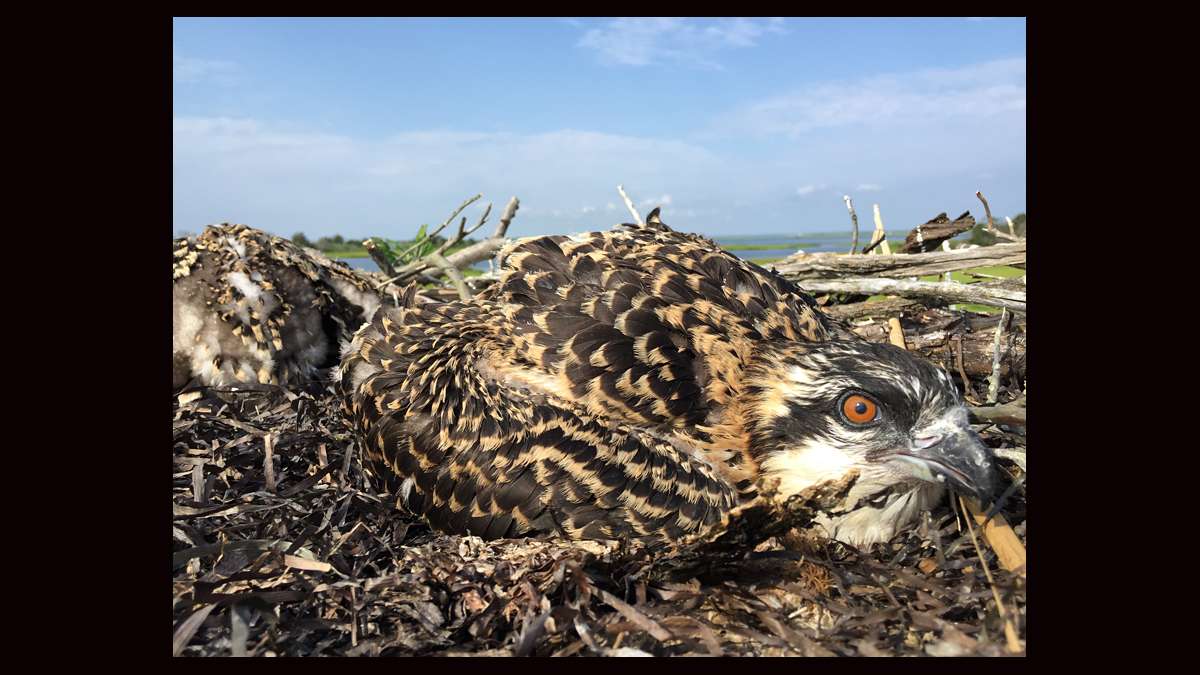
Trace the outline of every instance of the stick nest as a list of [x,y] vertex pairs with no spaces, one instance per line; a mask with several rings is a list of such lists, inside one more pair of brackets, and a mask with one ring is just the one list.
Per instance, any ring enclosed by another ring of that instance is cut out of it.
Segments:
[[[945,501],[919,528],[866,552],[807,536],[790,526],[803,523],[820,500],[849,486],[823,486],[823,493],[781,507],[770,499],[739,510],[726,533],[664,552],[612,543],[529,539],[491,541],[437,533],[395,508],[393,496],[376,490],[376,479],[362,465],[333,393],[298,394],[273,387],[204,390],[175,398],[173,414],[173,653],[194,656],[241,655],[1006,655],[1003,623],[966,526]],[[991,549],[983,555],[1025,647],[1025,582],[999,567]],[[1023,486],[1006,502],[1004,513],[1021,539],[1025,537],[1025,495]],[[992,447],[1012,447],[1013,435],[985,428],[980,433]],[[1023,476],[1015,464],[1000,460],[1014,477]],[[264,470],[269,447],[272,471]]]

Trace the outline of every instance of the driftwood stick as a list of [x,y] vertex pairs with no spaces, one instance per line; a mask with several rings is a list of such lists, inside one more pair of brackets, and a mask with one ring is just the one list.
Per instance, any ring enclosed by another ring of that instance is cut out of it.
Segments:
[[[1005,633],[1009,651],[1015,653],[1020,652],[1020,645],[1012,618],[1007,614],[981,548],[974,532],[974,527],[970,521],[973,516],[984,531],[984,536],[995,552],[1002,565],[1010,571],[1014,571],[1025,578],[1026,571],[1025,548],[1002,515],[997,513],[991,520],[987,519],[979,504],[973,500],[968,501],[959,496],[958,501],[966,518],[969,532],[979,560],[992,591],[1000,617],[1005,622]],[[896,343],[895,333],[900,332],[899,347],[904,348],[903,334],[899,329],[899,320],[891,319],[893,340]]]
[[491,258],[494,254],[502,248],[507,239],[507,231],[519,207],[519,199],[514,196],[510,200],[501,217],[496,229],[490,237],[462,249],[451,255],[447,259],[456,269],[463,269],[477,262]]
[[519,208],[519,199],[514,195],[510,200],[501,216],[499,225],[493,234],[493,238],[501,238],[505,237],[508,228],[516,213]]
[[463,233],[463,238],[472,234],[483,226],[486,222],[492,208],[492,204],[488,203],[483,212],[478,223],[473,227]]
[[889,340],[893,345],[903,349],[907,349],[904,337],[904,333],[898,318],[888,318],[889,334]]
[[947,303],[938,299],[931,299],[917,300],[901,298],[889,298],[868,302],[860,302],[841,305],[833,305],[822,308],[823,313],[842,320],[851,320],[869,317],[884,318],[898,317],[905,313],[919,312],[931,307],[937,307]]
[[[470,234],[482,227],[490,213],[492,206],[490,202],[484,210],[478,223],[470,229],[466,229],[466,217],[461,218],[456,234],[447,239],[430,254],[408,264],[393,273],[387,275],[387,279],[376,286],[377,290],[390,284],[402,281],[439,267],[429,256],[435,254],[441,256],[449,249],[461,242]],[[465,263],[468,258],[451,256],[449,262],[453,265],[461,267],[486,258],[495,248],[494,244],[485,248],[490,252]],[[447,226],[466,206],[481,198],[481,193],[467,200],[452,213],[449,219],[436,229],[435,233]],[[504,225],[505,231],[508,225]]]
[[444,257],[440,253],[434,252],[427,256],[430,260],[448,276],[457,291],[460,298],[465,301],[471,298],[472,294],[467,287],[464,279],[460,271]]
[[989,380],[987,402],[989,405],[993,405],[997,402],[1000,380],[1001,352],[1000,346],[1004,335],[1004,330],[1009,316],[1007,309],[1002,309],[1001,318],[994,335],[992,371]]
[[264,448],[264,468],[265,484],[267,491],[274,493],[276,490],[276,479],[273,462],[274,438],[272,433],[268,433],[263,436]]
[[850,195],[844,195],[843,197],[849,212],[852,222],[852,246],[849,254],[853,254],[856,252],[858,243],[858,222],[856,213]]
[[874,241],[862,250],[862,252],[864,255],[869,253],[877,247],[883,244],[885,249],[887,248],[886,243],[887,243],[885,238],[882,237]]
[[1017,236],[1014,223],[1011,217],[1005,216],[1006,221],[1008,226],[1010,235],[1015,239]]
[[[436,236],[449,225],[458,214],[469,205],[482,197],[482,194],[478,194],[473,197],[469,198],[462,204],[441,224],[432,231],[414,241],[412,245],[402,251],[399,255],[400,258],[415,250],[426,241],[431,239]],[[465,217],[460,225],[460,232],[465,222]],[[486,218],[487,213],[490,209],[490,204],[486,212],[485,210],[484,218]]]
[[396,273],[391,264],[378,248],[373,239],[368,239],[361,242],[371,258],[386,276],[394,276]]
[[988,224],[988,232],[997,238],[1018,241],[1020,239],[1014,234],[1007,234],[995,228],[993,219],[988,201],[979,190],[975,193],[982,203],[983,203]]
[[[1010,653],[1020,653],[1021,649],[1015,626],[1002,601],[970,521],[973,516],[980,523],[984,517],[979,505],[973,501],[969,502],[960,496],[959,501],[964,513],[971,513],[966,519],[969,533],[997,606],[998,613],[1005,626],[1006,645]],[[1024,577],[1025,561],[1025,549],[1002,516],[996,516],[1002,523],[991,522],[992,528],[985,527],[984,535],[1004,566],[1011,571],[1016,568],[1008,566],[1019,558],[1020,575]]]
[[973,390],[971,386],[969,377],[966,373],[964,365],[964,351],[963,347],[962,336],[955,336],[954,342],[958,348],[954,352],[955,360],[955,364],[964,388],[964,396],[970,403],[977,403],[977,401],[972,400],[973,396]]
[[950,252],[938,251],[925,253],[864,256],[851,256],[833,253],[815,253],[793,256],[774,264],[775,270],[792,280],[854,276],[873,276],[897,278],[937,274],[983,266],[1006,265],[1023,265],[1026,258],[1026,243],[1022,240],[1015,243],[965,249],[956,249]]
[[192,472],[193,502],[202,506],[206,504],[205,493],[205,484],[203,472],[204,463],[194,465]]
[[1026,312],[1026,291],[993,286],[988,282],[976,284],[966,284],[867,278],[844,278],[835,280],[811,279],[802,281],[800,286],[812,293],[846,293],[868,295],[884,294],[920,298],[930,297],[957,303],[973,303],[1004,308],[1021,312]]
[[891,255],[890,245],[886,242],[886,233],[881,216],[880,208],[878,204],[873,204],[873,216],[875,227],[872,244],[866,249],[864,249],[864,254],[879,245],[879,250],[880,254]]
[[[963,381],[964,389],[970,393],[969,378],[983,379],[991,374],[993,357],[993,334],[998,324],[999,315],[981,316],[970,316],[941,309],[923,310],[905,309],[904,342],[908,350],[919,354],[952,373],[957,372]],[[1012,378],[1024,379],[1027,368],[1027,341],[1020,315],[1011,315],[1010,323],[1006,328],[1006,338],[1002,344],[1001,375],[1002,381]],[[860,337],[874,343],[885,343],[891,340],[889,326],[885,319],[852,326],[851,331]]]
[[[958,367],[957,359],[961,354],[965,373],[973,377],[983,378],[991,374],[993,333],[996,329],[995,316],[987,317],[973,317],[967,321],[938,318],[934,313],[946,310],[931,310],[923,314],[919,311],[907,310],[904,314],[909,318],[903,332],[906,349],[920,353],[953,373]],[[1025,335],[1011,327],[1008,331],[1010,337],[1002,343],[1001,379],[1015,376],[1021,378],[1025,376],[1027,340]],[[851,327],[853,333],[871,342],[881,343],[890,341],[890,330],[886,319]],[[953,348],[948,356],[945,351],[947,347]]]
[[447,226],[451,222],[469,205],[482,198],[482,194],[480,193],[464,201],[434,232],[439,232]]
[[984,204],[988,232],[994,234],[996,232],[993,219],[988,201],[980,191],[976,191],[976,196]]
[[622,185],[618,184],[617,189],[625,204],[630,213],[632,214],[636,223],[640,225],[644,225],[644,221],[635,208],[632,201],[625,192]]
[[988,423],[1022,427],[1026,426],[1026,407],[1015,403],[996,406],[975,406],[968,408],[970,421],[977,424]]
[[[436,254],[441,254],[461,241],[468,235],[483,225],[491,209],[491,204],[488,204],[478,224],[469,231],[465,229],[466,217],[461,218],[456,234],[452,237],[448,238],[435,250]],[[447,226],[467,206],[481,198],[482,194],[478,194],[461,204],[455,211],[435,232],[439,232]],[[422,259],[409,264],[400,270],[398,274],[403,275],[410,270],[414,273],[430,266]]]

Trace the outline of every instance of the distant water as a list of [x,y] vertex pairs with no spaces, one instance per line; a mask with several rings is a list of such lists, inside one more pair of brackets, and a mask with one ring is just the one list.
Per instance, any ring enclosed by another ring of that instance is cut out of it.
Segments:
[[[800,248],[810,253],[843,251],[848,252],[850,248],[850,232],[834,232],[802,233],[793,236],[783,235],[759,235],[719,236],[713,238],[721,245],[742,245],[771,246],[772,248],[757,250],[736,250],[731,253],[745,260],[785,257],[794,253]],[[351,267],[371,271],[379,271],[372,258],[363,258],[343,258]],[[859,242],[860,249],[870,242],[871,230],[864,231],[860,229]],[[489,261],[482,261],[472,266],[482,271],[489,270]]]

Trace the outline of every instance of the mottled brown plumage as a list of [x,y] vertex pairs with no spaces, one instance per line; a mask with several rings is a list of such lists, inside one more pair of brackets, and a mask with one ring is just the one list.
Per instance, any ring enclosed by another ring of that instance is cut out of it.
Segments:
[[652,542],[672,541],[713,528],[736,505],[754,495],[763,478],[764,449],[784,449],[796,386],[786,374],[819,346],[821,359],[838,357],[840,344],[855,355],[861,342],[820,312],[812,298],[787,279],[724,252],[711,240],[673,231],[662,224],[655,209],[644,225],[624,225],[612,231],[573,236],[549,236],[517,241],[505,251],[501,279],[482,296],[466,302],[424,303],[410,286],[396,311],[385,311],[359,332],[344,354],[340,381],[348,412],[357,427],[365,455],[398,492],[400,504],[445,531],[495,537],[550,531],[577,538],[634,538]]

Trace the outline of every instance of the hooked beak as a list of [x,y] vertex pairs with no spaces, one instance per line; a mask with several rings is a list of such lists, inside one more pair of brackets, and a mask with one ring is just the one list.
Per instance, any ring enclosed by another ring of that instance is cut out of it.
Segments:
[[893,453],[891,458],[900,463],[906,471],[916,478],[931,482],[948,483],[961,492],[971,495],[982,503],[987,503],[994,492],[997,481],[992,453],[967,426],[957,424],[951,427],[945,427],[917,436],[908,449]]

